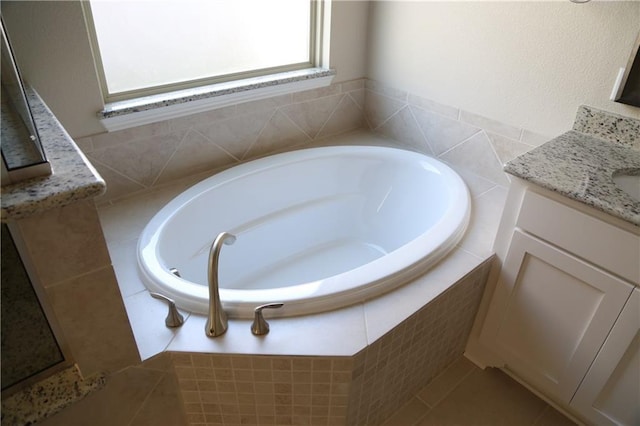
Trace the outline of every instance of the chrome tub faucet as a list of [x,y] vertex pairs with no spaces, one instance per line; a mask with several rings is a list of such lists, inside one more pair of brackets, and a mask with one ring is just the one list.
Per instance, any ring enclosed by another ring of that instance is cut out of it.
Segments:
[[205,332],[208,337],[216,337],[225,333],[228,327],[228,322],[226,314],[223,310],[219,294],[218,272],[219,264],[219,256],[223,244],[232,245],[236,239],[235,235],[225,232],[221,232],[215,239],[211,247],[209,255],[208,268],[209,300],[209,310],[207,322],[205,328]]

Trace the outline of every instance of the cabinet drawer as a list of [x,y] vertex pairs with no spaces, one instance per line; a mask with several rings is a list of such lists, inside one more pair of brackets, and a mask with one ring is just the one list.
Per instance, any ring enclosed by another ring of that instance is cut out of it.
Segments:
[[575,209],[549,199],[534,192],[526,191],[517,222],[517,226],[530,233],[553,244],[564,248],[578,256],[624,278],[637,285],[640,281],[640,235],[635,235]]

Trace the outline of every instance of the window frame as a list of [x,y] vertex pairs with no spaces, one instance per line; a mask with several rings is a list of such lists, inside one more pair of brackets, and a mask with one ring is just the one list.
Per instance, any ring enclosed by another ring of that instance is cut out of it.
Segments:
[[315,68],[328,68],[323,50],[323,38],[326,32],[323,27],[327,24],[325,20],[325,3],[330,0],[310,0],[310,14],[309,55],[308,61],[299,63],[235,73],[197,79],[114,93],[109,93],[103,64],[94,23],[90,2],[86,0],[81,2],[95,67],[103,99],[106,105],[115,103],[177,92],[185,90],[213,86],[217,84],[241,81],[296,71],[307,70]]

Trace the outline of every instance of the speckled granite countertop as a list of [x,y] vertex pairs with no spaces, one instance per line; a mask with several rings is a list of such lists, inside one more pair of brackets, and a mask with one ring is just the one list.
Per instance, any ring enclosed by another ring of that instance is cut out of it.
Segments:
[[82,153],[49,109],[35,92],[29,90],[28,95],[34,118],[47,158],[51,165],[53,171],[52,175],[31,179],[2,187],[1,194],[1,221],[23,218],[52,208],[61,207],[83,199],[95,197],[103,193],[107,187],[104,181]]
[[60,411],[64,408],[82,399],[91,393],[104,387],[106,380],[105,374],[97,374],[89,378],[83,378],[75,365],[36,383],[2,400],[2,425],[21,426],[32,425]]
[[553,191],[636,225],[640,227],[640,203],[618,188],[613,181],[612,173],[622,170],[630,171],[640,168],[640,120],[621,117],[585,107],[580,107],[574,128],[582,131],[573,130],[561,135],[507,163],[504,170],[508,173]]

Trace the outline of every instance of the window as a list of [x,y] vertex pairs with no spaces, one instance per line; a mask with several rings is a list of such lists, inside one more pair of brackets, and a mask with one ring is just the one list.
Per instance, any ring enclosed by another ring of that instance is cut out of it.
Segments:
[[121,1],[91,0],[86,8],[87,22],[94,46],[94,52],[106,102],[111,102],[215,83],[317,66],[317,8],[319,2],[302,0],[206,0]]

